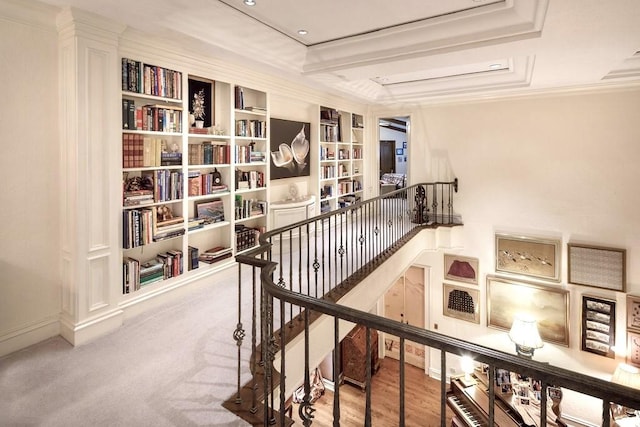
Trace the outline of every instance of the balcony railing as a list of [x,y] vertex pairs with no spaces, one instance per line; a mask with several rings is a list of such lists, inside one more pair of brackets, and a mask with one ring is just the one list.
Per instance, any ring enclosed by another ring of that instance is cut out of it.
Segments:
[[[250,296],[244,295],[239,285],[237,326],[234,336],[238,349],[237,393],[224,405],[255,425],[291,425],[285,414],[287,399],[294,388],[303,380],[305,396],[299,407],[299,415],[305,426],[312,425],[314,408],[311,403],[310,382],[311,335],[316,351],[323,340],[328,353],[333,350],[333,379],[339,378],[340,340],[346,333],[344,321],[366,326],[367,341],[364,426],[371,426],[371,334],[374,330],[398,337],[400,341],[400,355],[398,425],[405,426],[404,362],[406,341],[421,344],[428,348],[440,350],[441,385],[440,402],[441,426],[446,425],[447,354],[471,356],[475,361],[488,365],[489,383],[493,383],[495,367],[516,372],[542,380],[540,420],[547,420],[547,388],[551,386],[569,389],[602,399],[603,426],[610,426],[609,401],[640,409],[640,396],[631,389],[613,383],[457,339],[378,316],[340,304],[340,299],[377,268],[396,251],[424,229],[460,225],[453,212],[453,198],[458,186],[456,181],[418,184],[263,234],[258,247],[236,258],[240,265],[240,284],[249,265],[252,283]],[[243,298],[252,297],[250,379],[246,385],[241,384],[242,345],[246,334],[242,310]],[[340,426],[340,383],[336,380],[333,407],[333,426]],[[294,339],[302,335],[302,358],[288,355]],[[331,333],[316,333],[309,328],[315,322],[328,322]],[[495,393],[493,387],[489,387],[489,425],[493,425]]]

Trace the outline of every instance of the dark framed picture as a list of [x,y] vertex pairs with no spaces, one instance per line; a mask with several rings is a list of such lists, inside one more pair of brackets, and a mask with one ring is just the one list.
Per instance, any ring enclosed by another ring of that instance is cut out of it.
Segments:
[[403,149],[401,148],[396,148],[396,155],[401,156],[404,154]]
[[403,149],[407,149],[407,142],[405,142],[407,141],[403,142]]
[[625,292],[626,284],[626,250],[622,249],[583,245],[569,243],[567,246],[568,260],[568,282],[574,284],[609,289],[621,292]]
[[443,314],[446,316],[480,324],[480,314],[479,291],[477,288],[473,288],[457,285],[447,283],[443,283]]
[[615,328],[616,306],[615,301],[591,296],[583,295],[582,300],[582,351],[594,353],[603,356],[611,358],[615,358],[615,352],[611,349],[615,344]]
[[528,276],[538,279],[544,279],[558,282],[560,279],[560,240],[503,234],[496,234],[495,243],[495,248],[496,272],[519,275]]
[[221,222],[225,220],[224,209],[224,202],[220,199],[212,199],[214,200],[200,201],[195,201],[196,218],[202,218],[207,219],[210,223]]
[[512,280],[491,275],[487,275],[487,326],[507,331],[511,328],[515,314],[524,313],[536,319],[541,338],[545,341],[569,347],[569,291],[558,287]]
[[272,180],[305,176],[310,176],[310,123],[300,122],[274,118],[270,118],[270,149],[271,153],[270,158],[270,179]]
[[[188,101],[190,122],[189,127],[195,127],[200,120],[202,124],[196,127],[211,127],[214,122],[214,112],[213,108],[214,100],[214,82],[204,79],[199,79],[191,76],[188,80],[189,103]],[[194,120],[193,124],[190,120]]]
[[476,258],[461,256],[450,254],[444,254],[444,265],[445,279],[474,284],[478,285],[478,270],[479,260]]

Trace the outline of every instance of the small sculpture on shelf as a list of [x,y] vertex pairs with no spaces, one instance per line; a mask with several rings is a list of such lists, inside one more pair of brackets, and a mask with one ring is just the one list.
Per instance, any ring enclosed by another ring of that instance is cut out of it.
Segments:
[[162,222],[167,221],[173,219],[173,214],[170,208],[165,205],[162,205],[157,207],[157,220],[158,222]]
[[204,89],[200,89],[197,93],[194,93],[192,104],[192,113],[195,123],[196,127],[202,128],[204,124],[205,110],[205,98]]

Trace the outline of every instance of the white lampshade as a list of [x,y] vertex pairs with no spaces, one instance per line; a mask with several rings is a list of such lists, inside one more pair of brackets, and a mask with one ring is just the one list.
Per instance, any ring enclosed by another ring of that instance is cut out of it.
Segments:
[[626,386],[632,388],[640,389],[640,371],[639,369],[624,363],[620,363],[616,368],[612,377],[611,381],[618,384]]
[[510,340],[516,344],[516,351],[518,355],[529,357],[532,357],[534,350],[543,346],[543,343],[538,331],[536,319],[523,315],[515,315],[513,323],[509,334]]

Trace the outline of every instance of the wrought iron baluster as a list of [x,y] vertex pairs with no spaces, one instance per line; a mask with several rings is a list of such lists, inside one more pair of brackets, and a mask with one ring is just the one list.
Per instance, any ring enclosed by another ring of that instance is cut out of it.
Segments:
[[405,338],[400,336],[400,355],[399,366],[400,370],[399,375],[399,427],[405,427]]
[[339,318],[334,316],[334,339],[333,362],[334,391],[333,412],[333,427],[340,427],[340,382],[338,379],[340,374],[339,370],[340,364],[340,346],[339,323]]
[[286,385],[286,367],[285,334],[285,308],[284,301],[280,300],[280,346],[279,344],[280,352],[280,386],[279,384],[280,392],[280,405],[279,412],[280,426],[285,427],[285,409],[286,399],[285,395]]
[[238,264],[238,312],[237,323],[236,328],[233,334],[233,337],[236,342],[237,348],[237,393],[235,401],[238,405],[242,403],[241,392],[241,349],[243,336],[243,332],[241,319],[241,313],[242,305],[241,301],[242,295],[242,264]]
[[440,401],[441,427],[446,427],[446,394],[447,390],[446,377],[446,352],[443,350],[440,351],[441,378],[440,382],[441,384],[440,397]]
[[310,339],[309,334],[309,309],[304,310],[304,337],[305,347],[304,351],[305,355],[304,366],[304,398],[299,407],[299,414],[304,426],[306,427],[311,426],[314,417],[313,412],[315,412],[311,402],[309,367],[309,359],[310,355],[309,350],[309,343]]
[[372,370],[371,361],[371,329],[368,327],[366,327],[366,365],[365,363],[366,371],[366,378],[365,382],[366,388],[365,390],[366,394],[365,419],[365,427],[371,427],[371,368]]

